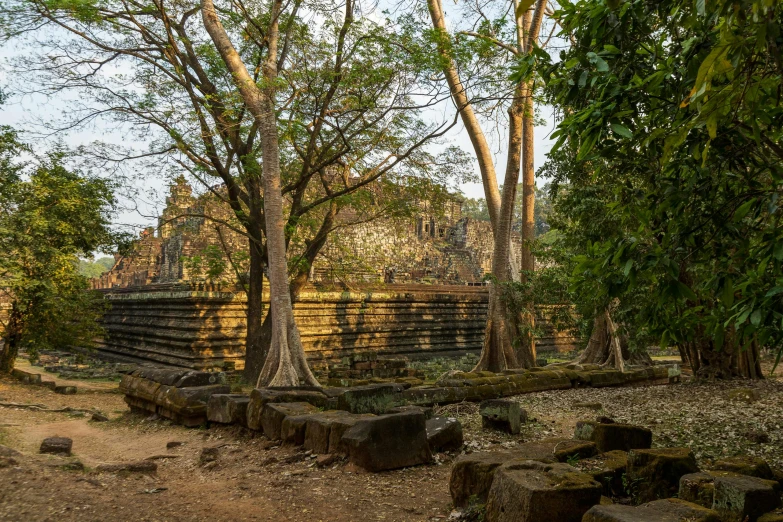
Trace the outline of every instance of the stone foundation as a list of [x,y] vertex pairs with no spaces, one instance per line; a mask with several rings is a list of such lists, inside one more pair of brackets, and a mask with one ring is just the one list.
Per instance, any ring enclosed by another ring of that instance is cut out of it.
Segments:
[[[304,291],[295,305],[295,314],[310,361],[334,361],[358,352],[373,352],[384,358],[401,357],[416,359],[480,352],[483,342],[488,296],[486,287],[462,286],[388,285],[382,288],[347,291],[319,291],[313,288]],[[104,318],[105,338],[98,340],[97,349],[102,353],[121,359],[140,360],[199,369],[234,367],[240,370],[244,364],[245,310],[246,296],[243,292],[214,285],[149,285],[141,287],[105,290],[106,297],[113,305]],[[571,351],[577,347],[577,340],[566,333],[552,332],[537,339],[538,352]]]

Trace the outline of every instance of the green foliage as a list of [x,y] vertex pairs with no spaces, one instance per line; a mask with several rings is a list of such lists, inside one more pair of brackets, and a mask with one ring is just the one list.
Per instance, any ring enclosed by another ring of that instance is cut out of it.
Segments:
[[[183,263],[192,281],[206,280],[211,282],[219,280],[224,277],[229,266],[229,262],[226,255],[221,248],[215,245],[208,245],[196,255],[190,256],[184,256],[180,259]],[[249,256],[243,252],[238,256],[234,254],[234,258],[238,257],[242,260]],[[238,260],[234,259],[235,264]]]
[[81,259],[78,262],[78,273],[88,278],[93,278],[98,277],[105,272],[110,271],[116,261],[110,257],[103,257],[94,261],[88,261]]
[[87,279],[78,272],[78,256],[91,256],[93,252],[114,245],[119,236],[110,231],[110,213],[115,203],[112,186],[105,181],[68,170],[65,165],[68,155],[61,151],[54,151],[42,158],[27,162],[19,161],[20,153],[30,150],[20,142],[12,129],[3,128],[0,137],[0,251],[0,290],[5,300],[12,302],[11,318],[3,326],[8,354],[9,343],[16,343],[14,350],[24,346],[32,352],[44,347],[64,348],[70,345],[89,346],[100,331],[97,321],[104,308],[102,296],[88,290]]
[[562,3],[556,15],[573,45],[542,73],[550,100],[565,116],[554,135],[560,155],[548,167],[568,194],[560,202],[564,218],[559,225],[580,241],[574,275],[580,279],[581,292],[607,302],[615,297],[636,303],[635,323],[665,344],[707,343],[716,352],[728,345],[744,347],[754,340],[765,346],[781,346],[783,339],[783,229],[780,225],[779,197],[783,186],[783,109],[780,104],[783,5],[765,0],[698,2],[667,0],[662,2],[584,0]]

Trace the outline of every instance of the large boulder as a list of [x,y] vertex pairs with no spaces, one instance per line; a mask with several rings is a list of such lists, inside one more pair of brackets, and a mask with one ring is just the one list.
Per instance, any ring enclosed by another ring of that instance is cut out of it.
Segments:
[[777,481],[769,480],[748,476],[726,476],[724,477],[716,477],[714,481],[714,499],[713,508],[721,515],[723,522],[755,522],[760,516],[781,506],[780,487]]
[[684,475],[698,472],[699,469],[692,451],[688,448],[658,448],[654,449],[634,449],[629,452],[628,459],[627,480],[631,487],[633,496],[638,503],[650,502],[654,500],[672,497],[678,491],[680,478]]
[[250,400],[246,410],[247,424],[248,428],[259,431],[262,429],[261,422],[262,413],[266,404],[271,403],[283,403],[306,402],[318,408],[323,408],[327,407],[329,397],[317,388],[299,389],[276,389],[256,388],[250,392]]
[[214,422],[224,424],[239,424],[245,426],[247,423],[246,413],[250,399],[247,395],[241,394],[214,394],[209,399],[207,403],[207,418],[210,422]]
[[337,408],[343,410],[358,414],[368,413],[379,414],[383,414],[396,407],[401,405],[405,402],[402,395],[405,387],[401,384],[393,383],[384,383],[348,388],[341,394],[337,397]]
[[577,425],[574,439],[587,440],[594,442],[599,452],[606,452],[616,450],[628,451],[632,449],[650,449],[652,441],[652,433],[649,429],[634,425],[615,423],[602,423],[587,421],[580,421]]
[[721,522],[719,515],[714,511],[692,503],[675,498],[658,500],[635,507],[620,505],[600,505],[592,507],[582,518],[582,522]]
[[488,497],[486,508],[486,521],[494,522],[579,522],[587,511],[594,505],[599,503],[602,490],[601,485],[588,475],[579,472],[571,466],[561,463],[548,464],[535,461],[504,464],[496,471]]
[[461,423],[455,418],[447,417],[435,417],[426,421],[426,429],[427,439],[429,447],[432,452],[451,451],[457,451],[463,446],[463,432]]
[[342,437],[341,443],[348,452],[350,462],[355,465],[374,472],[423,464],[429,462],[432,457],[427,443],[425,419],[424,414],[416,412],[408,412],[363,419],[348,429]]
[[318,411],[316,407],[306,402],[293,402],[291,403],[269,403],[264,406],[260,420],[260,426],[264,434],[271,440],[281,440],[281,430],[284,419],[289,416],[299,416],[314,413]]
[[489,399],[481,402],[479,410],[482,418],[482,426],[486,429],[491,429],[503,431],[512,434],[516,434],[520,433],[522,420],[526,415],[517,402],[506,399]]

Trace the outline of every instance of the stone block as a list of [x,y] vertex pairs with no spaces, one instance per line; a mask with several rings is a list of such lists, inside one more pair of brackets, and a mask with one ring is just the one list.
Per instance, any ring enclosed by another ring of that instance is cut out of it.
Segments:
[[190,370],[180,369],[152,368],[143,368],[133,372],[132,375],[142,379],[145,379],[159,384],[172,386],[184,375]]
[[150,402],[154,402],[157,394],[161,386],[161,384],[154,381],[138,377],[133,377],[131,381],[128,384],[128,388],[124,393],[128,396],[130,396]]
[[600,505],[592,507],[583,517],[582,522],[721,522],[719,515],[714,511],[692,503],[675,498],[658,500],[635,507],[620,505]]
[[760,399],[761,396],[759,390],[752,388],[737,388],[729,391],[727,395],[730,400],[738,401],[747,403],[751,403],[755,402]]
[[402,395],[404,388],[403,384],[391,383],[386,384],[374,384],[346,389],[338,398],[338,409],[344,410],[358,414],[365,413],[382,414],[393,408],[401,405],[405,402]]
[[550,438],[537,441],[520,444],[515,451],[518,459],[532,460],[536,460],[544,462],[564,462],[570,459],[583,459],[591,457],[598,453],[594,443],[587,441],[581,441],[572,439],[558,438]]
[[347,430],[341,440],[348,452],[350,463],[370,471],[381,471],[423,464],[431,461],[431,454],[427,443],[425,419],[422,413],[409,412],[363,419]]
[[284,417],[280,430],[280,437],[283,443],[299,446],[303,445],[305,439],[307,422],[310,418],[310,414],[306,414],[302,415],[292,415]]
[[684,475],[698,472],[699,469],[692,451],[688,448],[659,448],[654,449],[634,449],[629,452],[628,459],[627,479],[632,490],[634,498],[640,503],[671,497],[678,491],[680,478]]
[[514,452],[484,452],[459,456],[454,462],[452,466],[449,483],[449,490],[455,507],[466,507],[471,499],[481,504],[486,503],[488,493],[492,484],[495,471],[502,465],[518,457]]
[[260,431],[262,429],[261,422],[261,416],[265,405],[269,403],[283,403],[306,402],[318,408],[325,408],[328,404],[329,398],[324,392],[317,388],[307,389],[285,389],[287,390],[278,389],[256,388],[250,392],[250,400],[248,405],[246,414],[247,418],[247,427],[251,429]]
[[73,443],[72,439],[65,437],[48,437],[43,440],[38,453],[56,455],[66,457],[71,456],[72,447]]
[[775,475],[766,461],[762,458],[750,456],[736,456],[717,460],[711,467],[715,470],[726,471],[748,476],[771,480],[775,480]]
[[488,496],[486,507],[486,522],[579,522],[589,509],[600,502],[602,486],[591,477],[566,464],[558,463],[550,464],[533,461],[505,464],[496,471]]
[[424,414],[427,421],[433,417],[433,409],[430,407],[411,405],[404,405],[388,409],[387,413],[391,414],[409,412],[419,412]]
[[[494,429],[517,435],[521,429],[521,425],[523,417],[523,411],[518,403],[514,401],[505,399],[491,399],[482,401],[479,408],[482,419],[482,427],[489,429]],[[524,414],[525,419],[527,414]]]
[[606,452],[616,450],[628,451],[632,449],[650,449],[652,441],[652,433],[649,429],[633,425],[614,423],[609,424],[586,421],[579,421],[576,426],[574,439],[589,440],[595,443],[600,452]]
[[238,424],[244,426],[247,424],[247,407],[250,401],[249,396],[242,394],[213,394],[209,399],[207,403],[207,421],[225,424]]
[[213,372],[191,371],[187,371],[177,379],[173,385],[178,388],[204,386],[216,384],[226,384],[226,378],[224,372]]
[[56,393],[66,395],[72,395],[77,393],[77,388],[74,386],[55,386],[54,391]]
[[678,494],[677,497],[683,500],[694,503],[704,507],[711,508],[713,504],[714,490],[714,476],[705,472],[700,472],[683,475],[680,479]]
[[756,522],[760,516],[781,506],[780,487],[777,481],[769,480],[748,476],[727,476],[725,477],[716,477],[714,481],[714,496],[713,509],[719,513],[724,522]]
[[264,434],[271,440],[280,440],[282,424],[285,418],[289,416],[297,416],[311,414],[317,412],[317,408],[310,404],[305,402],[293,402],[291,403],[269,403],[264,406],[260,421],[260,426]]
[[464,443],[462,425],[456,418],[442,417],[434,417],[426,421],[426,431],[428,444],[431,452],[453,451],[457,451],[461,449]]
[[[226,385],[215,385],[181,388],[165,385],[161,385],[156,394],[154,402],[160,407],[159,412],[162,416],[170,417],[172,412],[181,418],[196,417],[201,418],[202,422],[206,420],[207,410],[207,403],[210,397],[215,394],[230,394],[230,387]],[[181,419],[174,418],[175,422]]]
[[344,452],[344,448],[341,447],[341,438],[346,431],[366,416],[355,415],[339,410],[312,414],[308,416],[305,425],[305,435],[303,444],[306,450],[310,450],[315,454],[322,454]]
[[593,457],[577,461],[574,466],[581,471],[590,475],[598,482],[602,485],[604,494],[608,496],[624,496],[623,476],[625,475],[627,466],[627,452],[620,450],[613,450],[613,451],[602,453]]

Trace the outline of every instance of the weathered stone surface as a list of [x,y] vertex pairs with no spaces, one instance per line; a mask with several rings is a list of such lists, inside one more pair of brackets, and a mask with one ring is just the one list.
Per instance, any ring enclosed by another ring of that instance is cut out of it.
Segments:
[[161,385],[157,393],[154,401],[158,406],[158,412],[161,416],[169,418],[178,423],[191,427],[200,425],[206,421],[207,413],[207,403],[210,397],[215,394],[228,394],[231,388],[227,385],[215,385],[181,388],[165,385]]
[[303,445],[305,439],[307,422],[310,418],[310,414],[304,414],[302,415],[294,415],[286,416],[283,420],[280,431],[280,437],[281,441],[287,444],[291,444],[297,446]]
[[521,431],[521,426],[523,411],[518,403],[514,401],[505,399],[491,399],[480,402],[480,412],[482,419],[482,425],[484,428],[501,430],[513,434],[517,434]]
[[172,386],[184,375],[189,372],[189,370],[179,369],[157,368],[141,368],[131,373],[132,376],[160,384]]
[[100,472],[115,472],[154,473],[158,470],[156,462],[144,460],[146,461],[132,462],[99,464],[95,469]]
[[498,467],[517,458],[516,454],[512,452],[484,452],[459,456],[453,463],[449,483],[449,489],[454,505],[458,507],[466,507],[472,497],[480,504],[485,504],[493,479],[494,474]]
[[413,405],[402,405],[404,406],[399,406],[389,409],[387,413],[391,414],[409,412],[411,411],[416,412],[420,412],[424,414],[427,421],[433,417],[433,409],[430,407],[419,406]]
[[178,388],[204,386],[215,384],[226,384],[225,374],[222,372],[214,372],[187,371],[172,385]]
[[750,456],[737,456],[717,460],[711,467],[715,470],[727,471],[744,475],[770,480],[775,480],[774,474],[766,461],[762,458]]
[[77,388],[74,386],[55,386],[54,392],[59,394],[68,395],[72,395],[77,393]]
[[550,464],[533,461],[505,464],[496,471],[489,493],[486,508],[486,521],[494,522],[579,522],[589,509],[600,502],[602,488],[600,484],[588,475],[581,473],[570,465],[560,463]]
[[73,442],[72,439],[65,437],[48,437],[43,440],[40,447],[39,452],[45,454],[50,454],[69,457],[71,454]]
[[1,445],[0,446],[0,457],[16,457],[21,456],[21,453],[14,449],[7,446]]
[[260,431],[262,429],[261,422],[262,413],[265,405],[269,403],[290,403],[301,402],[308,403],[318,408],[323,408],[327,406],[329,398],[326,394],[321,391],[311,390],[302,390],[292,389],[288,390],[262,389],[256,388],[250,392],[250,400],[246,411],[247,423],[247,427],[251,429]]
[[757,522],[783,522],[783,512],[772,512],[763,515],[757,519]]
[[731,400],[739,401],[747,403],[752,403],[760,399],[760,394],[759,390],[752,388],[737,388],[728,392],[728,398]]
[[523,459],[536,460],[544,462],[564,462],[571,458],[580,459],[592,457],[598,453],[595,444],[591,442],[571,439],[559,438],[550,438],[537,441],[520,444],[515,451],[518,459]]
[[219,447],[203,447],[199,455],[199,462],[201,466],[208,464],[208,463],[217,461],[219,457]]
[[620,450],[614,450],[609,452],[603,453],[590,458],[579,460],[573,465],[579,470],[592,476],[595,480],[601,484],[605,495],[612,496],[621,496],[624,494],[623,485],[623,475],[625,474],[627,465],[627,452]]
[[324,455],[319,455],[316,459],[316,465],[318,468],[322,468],[330,466],[339,462],[344,458],[344,456],[336,453]]
[[614,423],[602,423],[586,421],[580,421],[577,425],[574,438],[582,440],[589,440],[595,443],[599,451],[604,452],[616,450],[628,451],[632,449],[647,449],[651,447],[652,439],[652,433],[649,429],[633,425]]
[[305,426],[305,435],[303,444],[306,450],[310,450],[315,454],[325,454],[345,451],[341,444],[342,435],[360,420],[368,417],[351,414],[340,410],[318,413],[308,416]]
[[207,403],[207,419],[210,421],[225,424],[238,424],[246,426],[247,422],[247,408],[250,401],[249,396],[242,394],[213,394],[209,399]]
[[365,386],[360,386],[346,389],[338,398],[338,409],[345,410],[356,414],[365,413],[382,414],[388,412],[390,409],[401,405],[404,401],[402,394],[404,390],[403,384],[389,383],[387,384],[373,384]]
[[408,412],[399,414],[385,415],[372,418],[363,419],[347,430],[341,440],[348,452],[350,462],[369,471],[380,471],[417,465],[429,462],[432,458],[427,442],[425,420],[423,413]]
[[680,478],[684,475],[698,472],[699,469],[692,451],[688,448],[664,448],[662,449],[634,449],[629,452],[628,461],[627,477],[634,497],[639,503],[649,502],[658,499],[671,497],[678,491]]
[[714,489],[714,476],[705,472],[700,472],[683,475],[680,479],[678,498],[690,502],[706,507],[711,508],[713,503]]
[[98,412],[94,412],[91,416],[90,420],[94,422],[105,422],[109,421],[109,418],[105,415],[102,414]]
[[760,516],[781,506],[780,485],[775,481],[748,476],[727,476],[725,477],[716,477],[714,481],[714,498],[713,509],[717,511],[725,522],[755,522]]
[[619,505],[601,505],[592,507],[583,517],[582,522],[721,522],[719,515],[714,511],[692,503],[675,498],[658,500],[635,507]]
[[298,416],[317,412],[317,408],[309,403],[303,402],[293,402],[291,403],[269,403],[264,406],[260,421],[260,426],[264,434],[271,440],[277,440],[281,439],[281,430],[284,419],[288,416]]
[[460,449],[464,443],[462,425],[456,418],[444,417],[435,417],[426,421],[426,426],[427,440],[431,452],[452,451],[456,451]]

